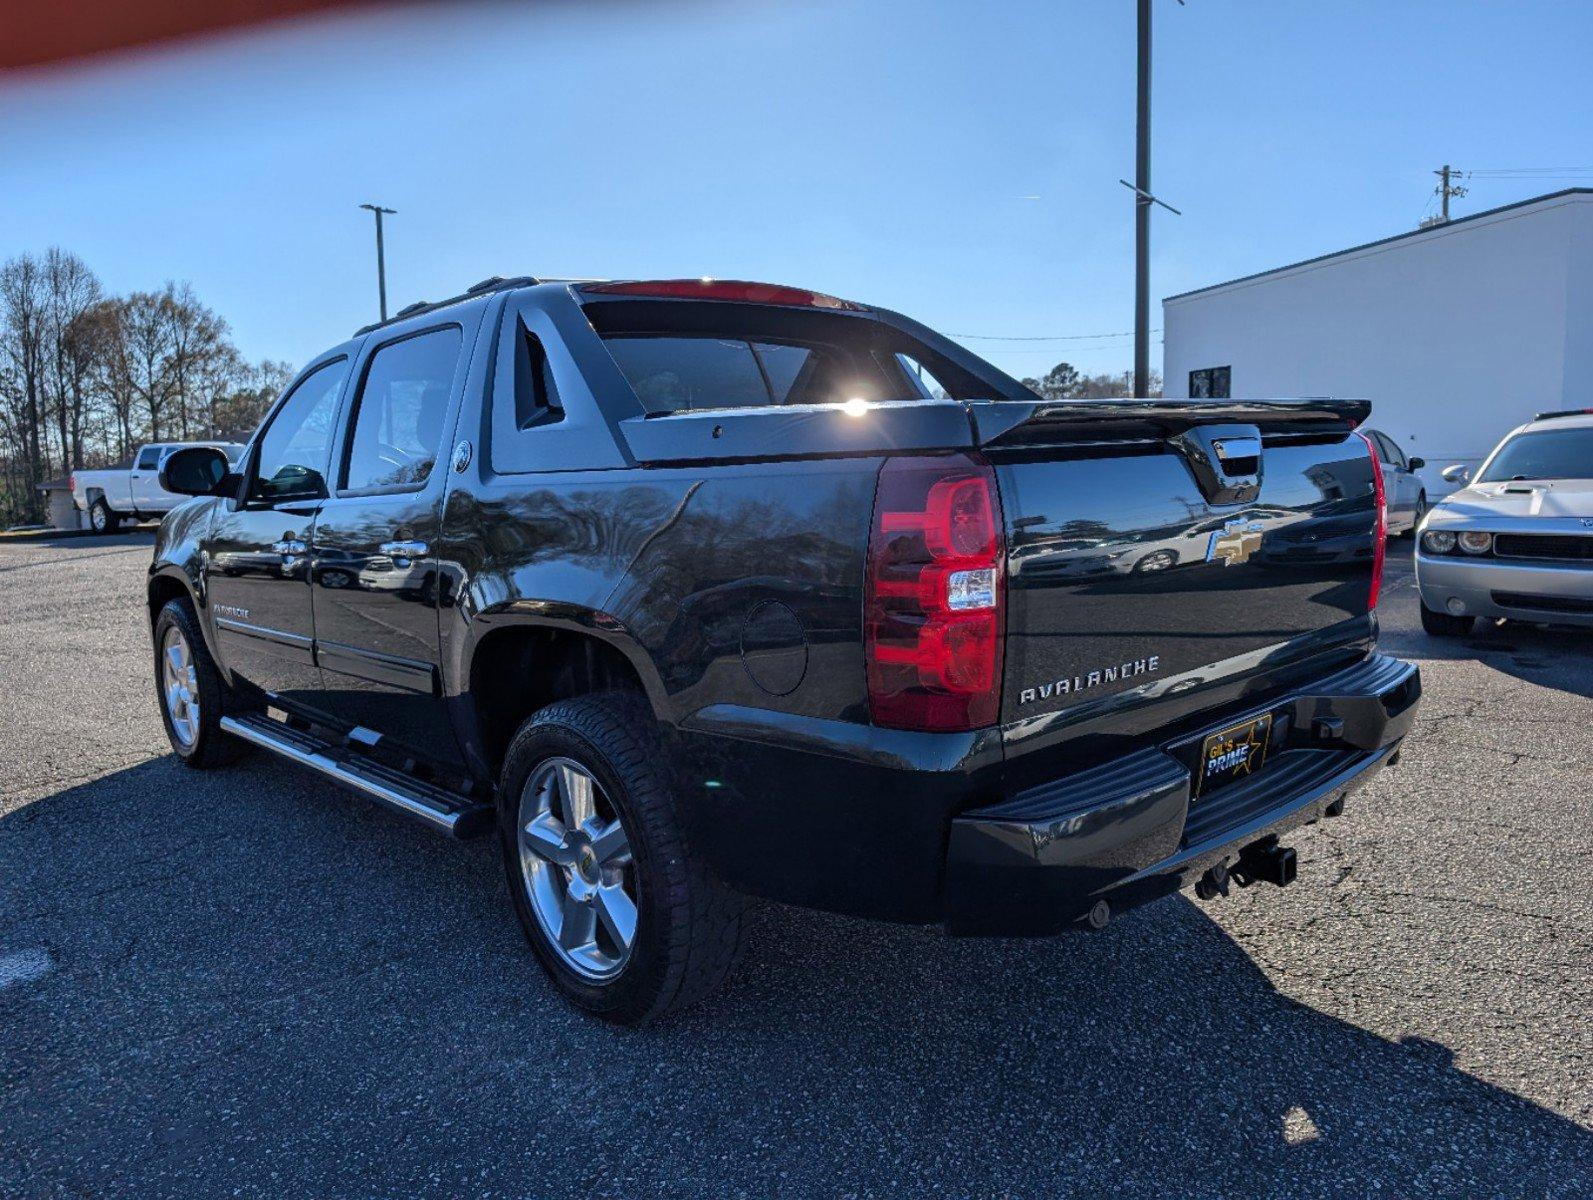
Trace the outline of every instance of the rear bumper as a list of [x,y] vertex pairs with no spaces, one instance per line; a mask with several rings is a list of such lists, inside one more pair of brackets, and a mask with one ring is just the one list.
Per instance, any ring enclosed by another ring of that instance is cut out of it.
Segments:
[[946,923],[955,933],[1016,935],[1056,933],[1079,919],[1103,899],[1115,912],[1178,890],[1218,863],[1233,863],[1245,846],[1316,820],[1347,793],[1362,785],[1393,758],[1413,721],[1420,695],[1420,676],[1415,665],[1384,656],[1377,656],[1236,719],[1273,713],[1273,750],[1257,774],[1191,803],[1193,772],[1207,730],[1169,744],[1144,749],[1079,774],[1032,787],[997,803],[965,812],[953,821],[947,850],[944,897]]
[[1416,559],[1417,584],[1423,604],[1432,611],[1459,615],[1587,626],[1593,627],[1593,568],[1576,564],[1559,565],[1484,557],[1468,559],[1450,556],[1433,556],[1418,552]]

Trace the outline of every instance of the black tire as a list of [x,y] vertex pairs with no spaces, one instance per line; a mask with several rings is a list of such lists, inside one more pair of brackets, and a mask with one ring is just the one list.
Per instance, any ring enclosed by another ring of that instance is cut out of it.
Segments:
[[1421,608],[1421,623],[1425,632],[1435,637],[1463,637],[1469,635],[1473,630],[1475,618],[1471,616],[1457,616],[1432,610],[1422,603]]
[[[688,842],[675,785],[660,744],[656,720],[644,699],[632,693],[610,692],[556,702],[533,714],[516,733],[505,756],[499,798],[499,832],[507,878],[517,918],[535,954],[561,994],[587,1013],[622,1025],[642,1025],[689,1006],[717,989],[733,969],[740,947],[745,901],[713,876]],[[594,777],[626,830],[635,874],[637,919],[631,951],[617,974],[596,983],[563,961],[534,914],[519,860],[519,805],[522,792],[538,766],[553,758],[571,759]]]
[[121,516],[109,507],[103,497],[94,501],[89,510],[90,527],[97,533],[108,534],[117,532],[122,522]]
[[1404,532],[1403,536],[1413,540],[1417,537],[1421,523],[1426,514],[1428,506],[1425,491],[1419,493],[1416,504],[1412,523],[1408,529]]
[[[186,598],[176,598],[167,602],[157,616],[153,635],[155,689],[158,706],[167,735],[174,752],[185,765],[197,769],[208,769],[225,765],[237,760],[248,748],[247,744],[220,730],[219,723],[222,715],[239,707],[226,686],[200,632],[193,607]],[[190,740],[180,735],[175,725],[163,684],[163,655],[168,631],[174,628],[180,631],[188,646],[199,712],[194,738]]]

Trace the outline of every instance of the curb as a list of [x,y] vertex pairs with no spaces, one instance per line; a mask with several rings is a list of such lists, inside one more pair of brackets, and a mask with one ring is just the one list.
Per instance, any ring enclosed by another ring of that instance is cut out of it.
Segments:
[[17,531],[0,531],[0,544],[35,542],[94,537],[111,538],[153,531],[142,526],[135,526],[131,528],[102,533],[89,529],[41,529]]

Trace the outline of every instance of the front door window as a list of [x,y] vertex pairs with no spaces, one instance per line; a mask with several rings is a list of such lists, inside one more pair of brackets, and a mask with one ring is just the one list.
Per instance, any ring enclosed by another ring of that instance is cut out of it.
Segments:
[[265,503],[325,497],[325,478],[339,393],[344,373],[344,362],[340,360],[324,365],[303,379],[279,410],[260,441],[260,448],[249,494],[251,500]]

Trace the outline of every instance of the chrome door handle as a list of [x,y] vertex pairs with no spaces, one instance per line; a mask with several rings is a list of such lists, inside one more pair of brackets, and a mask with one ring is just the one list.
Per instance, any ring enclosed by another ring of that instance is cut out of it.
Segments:
[[412,559],[425,557],[429,551],[427,543],[415,540],[383,542],[378,548],[381,553],[392,558],[398,567],[407,567]]

